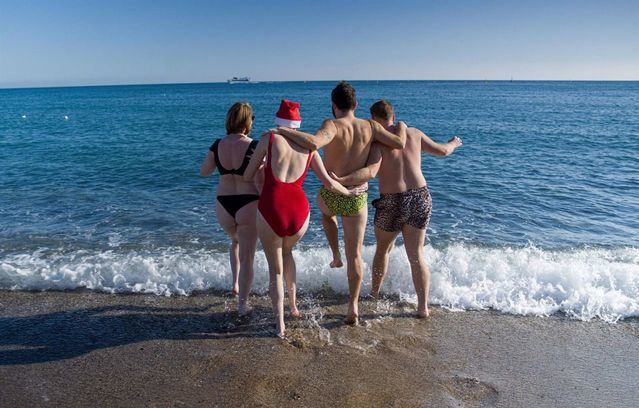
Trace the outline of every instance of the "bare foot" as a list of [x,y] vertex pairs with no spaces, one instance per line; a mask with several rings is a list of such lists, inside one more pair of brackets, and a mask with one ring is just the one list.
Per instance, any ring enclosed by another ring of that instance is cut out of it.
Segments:
[[250,315],[253,310],[252,308],[251,308],[247,305],[238,305],[238,314],[240,317],[244,317]]
[[344,324],[352,326],[357,326],[359,323],[358,315],[356,314],[349,314],[345,317],[344,322]]
[[302,316],[300,312],[297,308],[298,307],[291,307],[290,310],[290,316],[294,318],[299,318]]
[[416,314],[416,317],[421,319],[429,317],[429,311],[427,307],[425,310],[418,310]]
[[372,299],[379,300],[380,298],[380,294],[379,292],[375,292],[371,291],[369,295]]
[[341,258],[334,258],[333,261],[330,262],[329,266],[332,268],[339,268],[343,266],[343,262],[342,262]]
[[239,288],[237,287],[233,287],[233,288],[230,293],[232,297],[233,296],[238,296],[239,292]]

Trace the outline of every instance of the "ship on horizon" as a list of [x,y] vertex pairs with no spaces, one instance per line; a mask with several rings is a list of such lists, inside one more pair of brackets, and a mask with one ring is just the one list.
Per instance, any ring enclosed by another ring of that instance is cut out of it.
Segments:
[[250,83],[250,77],[246,76],[244,77],[234,77],[228,80],[229,85],[230,84],[243,83]]

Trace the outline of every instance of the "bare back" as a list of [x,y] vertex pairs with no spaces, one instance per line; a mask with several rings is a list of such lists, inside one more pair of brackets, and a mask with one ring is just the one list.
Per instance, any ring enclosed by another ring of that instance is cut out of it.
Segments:
[[[240,168],[244,160],[248,148],[253,139],[247,137],[239,138],[226,136],[219,141],[218,150],[218,159],[223,168],[230,170]],[[245,181],[242,175],[229,174],[221,175],[217,190],[217,195],[255,194],[259,194],[257,188],[254,182],[249,182]]]
[[378,143],[375,148],[379,148],[382,156],[382,161],[378,172],[380,193],[384,194],[401,192],[425,186],[426,182],[421,169],[421,136],[415,128],[408,128],[406,142],[404,149],[391,149]]
[[323,147],[324,151],[324,163],[328,171],[334,172],[338,176],[345,175],[366,166],[367,161],[373,140],[373,130],[370,121],[353,117],[346,117],[332,120],[337,130],[335,137],[328,144]]
[[275,177],[282,182],[290,183],[296,181],[302,176],[306,169],[306,165],[309,158],[309,151],[290,141],[281,135],[275,134],[271,148],[271,156],[270,161],[272,170]]

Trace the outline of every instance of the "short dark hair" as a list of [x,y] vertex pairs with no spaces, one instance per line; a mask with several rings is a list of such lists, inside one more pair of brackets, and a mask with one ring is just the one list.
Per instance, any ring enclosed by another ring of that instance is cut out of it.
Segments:
[[386,100],[382,99],[374,103],[370,108],[370,112],[373,119],[378,118],[384,120],[390,120],[394,113],[392,104]]
[[348,83],[344,81],[340,81],[333,90],[331,94],[331,99],[337,108],[341,110],[351,110],[355,109],[356,105],[356,96],[355,89]]

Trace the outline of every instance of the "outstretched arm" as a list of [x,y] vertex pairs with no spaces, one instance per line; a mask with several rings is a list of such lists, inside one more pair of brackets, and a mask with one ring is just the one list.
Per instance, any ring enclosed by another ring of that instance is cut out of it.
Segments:
[[371,147],[366,167],[357,170],[351,173],[341,177],[336,176],[334,173],[330,173],[331,177],[339,182],[343,185],[348,186],[361,185],[376,177],[380,167],[382,159],[382,156],[380,146],[375,142]]
[[351,196],[353,194],[336,180],[335,180],[329,176],[326,170],[322,160],[318,153],[315,151],[311,160],[311,167],[322,183],[325,188],[331,191],[347,196]]
[[261,137],[252,155],[248,165],[244,173],[243,177],[245,181],[252,181],[258,171],[262,165],[267,152],[270,134],[265,132]]
[[216,166],[215,162],[215,158],[213,152],[209,150],[201,166],[200,171],[200,176],[208,176],[212,174],[215,170]]
[[460,138],[456,136],[452,138],[446,143],[438,143],[434,141],[429,137],[421,131],[419,129],[415,129],[415,131],[419,132],[421,140],[421,146],[422,152],[426,152],[433,155],[440,156],[447,156],[453,153],[455,149],[461,146],[462,142]]
[[325,120],[320,128],[315,135],[284,127],[279,127],[275,132],[287,138],[302,147],[309,150],[314,151],[330,143],[337,133],[337,129],[331,120]]
[[374,140],[387,146],[393,149],[403,149],[405,145],[406,141],[406,126],[404,122],[398,122],[397,127],[397,134],[392,133],[388,131],[380,124],[373,120],[368,120],[371,124],[373,132]]

